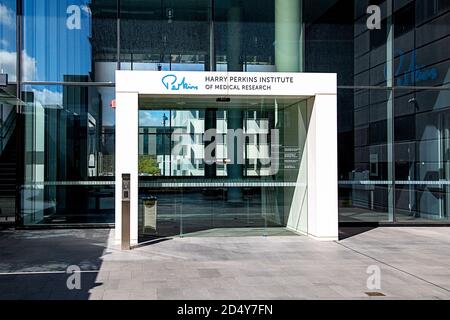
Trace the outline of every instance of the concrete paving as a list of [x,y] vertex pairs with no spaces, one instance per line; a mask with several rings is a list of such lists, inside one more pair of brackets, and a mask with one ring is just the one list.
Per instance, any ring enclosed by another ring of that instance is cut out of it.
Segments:
[[[142,245],[128,252],[122,252],[113,242],[113,230],[101,229],[79,230],[0,231],[0,299],[450,299],[450,229],[442,227],[418,228],[405,227],[397,228],[390,227],[373,229],[337,242],[319,242],[304,236],[192,237],[166,239]],[[69,290],[66,284],[74,279],[65,271],[69,265],[79,265],[81,290]],[[370,275],[366,272],[370,266],[380,270],[380,288],[366,287]]]

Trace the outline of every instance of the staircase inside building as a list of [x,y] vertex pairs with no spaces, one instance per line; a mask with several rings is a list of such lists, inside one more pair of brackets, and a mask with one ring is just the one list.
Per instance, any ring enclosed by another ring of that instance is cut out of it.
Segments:
[[10,224],[14,224],[15,218],[15,207],[16,185],[16,172],[17,152],[16,139],[15,116],[15,112],[13,112],[6,122],[5,120],[0,127],[0,225]]

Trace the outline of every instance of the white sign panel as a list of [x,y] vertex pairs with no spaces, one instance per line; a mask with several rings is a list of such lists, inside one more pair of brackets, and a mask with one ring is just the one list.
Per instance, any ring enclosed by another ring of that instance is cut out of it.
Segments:
[[[253,73],[231,72],[211,72],[143,71],[118,71],[116,77],[116,81],[122,83],[120,91],[129,92],[134,92],[138,91],[140,94],[159,95],[201,95],[236,96],[311,96],[318,94],[336,94],[336,77],[314,73]],[[135,84],[139,84],[137,89]]]

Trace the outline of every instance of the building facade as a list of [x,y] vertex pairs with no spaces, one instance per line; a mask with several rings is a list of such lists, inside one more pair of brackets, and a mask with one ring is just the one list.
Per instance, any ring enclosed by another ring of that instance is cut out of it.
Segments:
[[[115,70],[272,72],[337,73],[337,106],[339,221],[343,223],[359,222],[440,224],[450,222],[450,0],[195,0],[0,0],[0,74],[8,74],[8,85],[1,87],[0,161],[17,164],[13,169],[17,183],[1,185],[2,215],[14,213],[17,225],[23,227],[63,225],[100,225],[115,223]],[[287,183],[291,168],[279,174],[273,187],[266,187],[188,188],[175,185],[180,182],[268,179],[271,171],[263,160],[269,157],[268,142],[259,138],[277,127],[286,129],[280,142],[294,159],[302,149],[302,134],[285,128],[301,128],[288,111],[280,111],[276,102],[253,104],[243,102],[232,108],[205,105],[200,101],[152,102],[151,106],[144,101],[139,112],[139,159],[141,211],[145,211],[145,203],[156,202],[159,234],[171,234],[226,227],[278,228],[286,225],[294,194]],[[230,128],[243,130],[247,135],[244,163],[237,166],[228,163],[226,142],[216,148],[217,162],[212,165],[204,162],[205,131],[212,128],[225,135]],[[0,173],[4,183],[9,170],[5,163]],[[168,181],[176,183],[171,187],[163,186]],[[299,106],[297,116],[305,111]]]

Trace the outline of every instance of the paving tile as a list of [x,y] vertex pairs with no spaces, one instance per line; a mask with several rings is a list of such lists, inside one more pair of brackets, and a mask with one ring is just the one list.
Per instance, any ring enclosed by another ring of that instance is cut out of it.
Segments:
[[162,300],[171,300],[184,299],[185,297],[182,290],[181,289],[173,288],[157,288],[156,291],[156,295],[157,299]]
[[93,291],[89,292],[89,300],[102,300],[104,296],[104,290],[95,290],[97,291]]
[[198,274],[199,272],[200,277],[205,278],[217,278],[221,276],[221,274],[219,270],[217,269],[198,269]]
[[130,294],[130,299],[137,300],[156,300],[157,298],[156,290],[152,291],[148,291],[145,290],[141,291],[131,291]]
[[103,296],[103,300],[119,300],[130,299],[131,297],[131,296],[130,292],[122,290],[105,290]]
[[[60,230],[16,231],[0,235],[0,246],[6,250],[0,251],[0,272],[27,271],[22,275],[14,274],[0,275],[0,299],[195,299],[425,299],[449,299],[450,277],[450,236],[447,228],[378,228],[338,242],[318,242],[303,236],[263,237],[193,237],[177,238],[138,248],[128,252],[121,252],[117,245],[111,245],[112,230]],[[96,272],[82,273],[82,291],[69,291],[66,286],[67,274],[36,274],[35,271],[63,271],[71,263]],[[367,268],[371,264],[381,268],[381,290],[385,297],[366,297]],[[42,255],[42,247],[52,255]]]
[[214,295],[210,292],[208,288],[184,288],[186,289],[182,289],[182,293],[185,298],[186,299],[191,300],[195,300],[199,299],[206,300],[214,299]]

